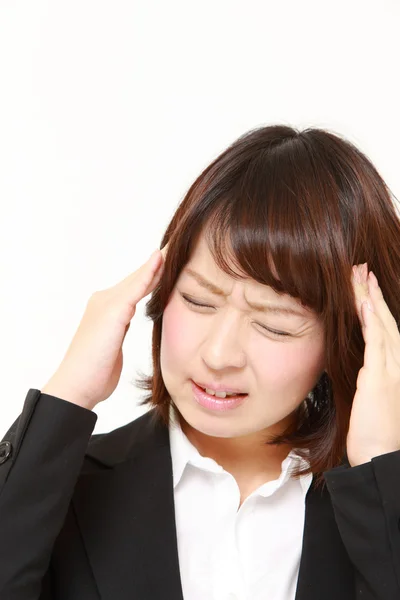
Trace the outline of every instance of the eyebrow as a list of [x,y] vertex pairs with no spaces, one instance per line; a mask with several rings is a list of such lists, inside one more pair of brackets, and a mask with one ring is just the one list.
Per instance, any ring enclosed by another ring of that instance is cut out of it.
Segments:
[[[271,303],[269,301],[267,305],[249,302],[246,298],[247,304],[255,311],[274,314],[280,314],[286,316],[296,316],[304,318],[305,317],[304,313],[294,308],[286,307]],[[188,267],[182,271],[193,277],[199,285],[206,289],[215,295],[226,298],[229,295],[199,273]]]

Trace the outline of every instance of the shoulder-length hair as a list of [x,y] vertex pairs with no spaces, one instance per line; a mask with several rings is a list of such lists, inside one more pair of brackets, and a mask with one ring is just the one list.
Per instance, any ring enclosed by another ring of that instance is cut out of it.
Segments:
[[[297,129],[280,124],[256,128],[242,135],[205,168],[190,187],[172,218],[162,238],[161,249],[169,242],[163,275],[146,306],[145,316],[153,320],[152,345],[153,375],[136,377],[136,386],[150,392],[139,404],[154,407],[154,417],[169,426],[171,399],[164,384],[160,368],[160,348],[163,312],[180,272],[188,261],[200,234],[206,230],[210,250],[217,265],[233,278],[248,276],[280,293],[287,293],[315,312],[323,324],[326,352],[326,369],[317,384],[295,411],[295,424],[266,444],[288,444],[309,462],[309,467],[302,461],[293,472],[293,477],[312,472],[318,485],[323,483],[323,473],[347,460],[346,440],[358,373],[363,365],[365,345],[357,313],[351,276],[353,265],[367,262],[377,277],[389,309],[400,326],[400,221],[389,189],[372,163],[357,147],[337,134],[320,128]],[[228,255],[238,268],[236,273],[228,263]]]

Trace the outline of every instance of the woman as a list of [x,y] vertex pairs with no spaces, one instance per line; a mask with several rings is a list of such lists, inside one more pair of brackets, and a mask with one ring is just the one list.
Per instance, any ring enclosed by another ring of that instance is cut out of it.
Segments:
[[[278,125],[258,128],[240,137],[208,166],[190,188],[168,226],[159,250],[140,268],[114,287],[94,293],[62,363],[42,390],[29,389],[21,415],[4,437],[0,451],[0,543],[0,596],[2,600],[182,599],[387,600],[400,597],[400,336],[400,222],[387,187],[370,160],[353,145],[334,133],[314,128],[302,131]],[[108,433],[91,436],[97,417],[92,408],[112,394],[121,376],[123,342],[139,300],[153,291],[145,312],[153,321],[152,351],[153,376],[138,378],[138,386],[151,392],[141,403],[151,409],[134,421]]]

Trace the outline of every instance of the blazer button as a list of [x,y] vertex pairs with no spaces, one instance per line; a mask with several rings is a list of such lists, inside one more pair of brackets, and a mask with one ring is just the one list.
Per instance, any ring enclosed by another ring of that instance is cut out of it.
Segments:
[[1,442],[0,443],[0,465],[7,461],[10,456],[11,456],[12,450],[12,446],[11,442],[5,441]]

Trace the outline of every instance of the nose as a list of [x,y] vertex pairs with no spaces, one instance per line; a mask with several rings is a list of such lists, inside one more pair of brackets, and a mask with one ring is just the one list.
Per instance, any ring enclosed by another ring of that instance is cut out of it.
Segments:
[[246,363],[246,357],[242,341],[241,330],[238,316],[232,314],[228,316],[219,316],[214,319],[206,333],[205,340],[202,346],[202,358],[209,368],[213,370],[221,370],[231,368],[243,368]]

